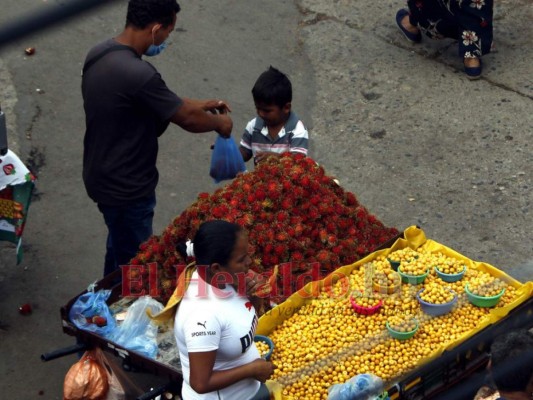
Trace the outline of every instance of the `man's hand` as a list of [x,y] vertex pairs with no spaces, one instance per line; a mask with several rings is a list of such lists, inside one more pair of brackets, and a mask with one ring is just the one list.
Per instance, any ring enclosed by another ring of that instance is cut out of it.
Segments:
[[204,101],[201,107],[204,111],[208,111],[213,113],[215,114],[219,113],[220,114],[226,114],[232,111],[231,110],[229,106],[226,102],[216,99],[210,99],[208,100],[204,100]]
[[231,135],[232,130],[233,126],[233,122],[229,116],[228,114],[221,114],[216,116],[219,120],[219,126],[216,130],[216,132],[220,135],[225,138],[229,138]]
[[182,104],[171,118],[171,121],[189,132],[196,133],[215,131],[225,138],[229,138],[233,127],[233,123],[228,113],[230,110],[229,106],[223,101],[219,100],[199,100],[182,98]]

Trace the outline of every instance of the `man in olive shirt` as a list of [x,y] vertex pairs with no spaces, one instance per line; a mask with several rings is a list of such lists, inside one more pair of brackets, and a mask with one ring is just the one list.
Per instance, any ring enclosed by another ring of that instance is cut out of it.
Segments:
[[158,149],[158,137],[162,135],[171,121],[189,132],[218,132],[221,136],[229,137],[232,129],[232,121],[228,114],[229,108],[225,102],[217,100],[197,100],[180,98],[168,88],[155,67],[142,59],[142,55],[155,56],[166,48],[165,41],[174,29],[180,7],[175,0],[129,0],[126,25],[122,33],[95,46],[89,51],[83,68],[82,91],[86,121],[83,162],[83,177],[88,196],[96,202],[108,228],[107,246],[104,275],[111,273],[121,265],[126,265],[137,253],[139,245],[151,235],[155,203],[155,190],[158,180],[156,164]]

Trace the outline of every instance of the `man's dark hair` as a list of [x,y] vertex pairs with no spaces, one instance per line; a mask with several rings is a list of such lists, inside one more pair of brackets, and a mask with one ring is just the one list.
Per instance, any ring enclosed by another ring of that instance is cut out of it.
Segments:
[[495,338],[491,346],[491,369],[494,381],[498,390],[509,392],[520,391],[524,391],[533,375],[533,334],[526,330],[516,330]]
[[174,16],[180,11],[180,7],[176,0],[129,0],[126,21],[126,26],[132,25],[138,28],[143,29],[149,24],[154,22],[159,23],[166,27],[174,22]]
[[252,93],[255,103],[273,104],[282,107],[292,101],[292,86],[290,81],[287,76],[275,68],[270,65],[269,69],[262,73],[257,80],[252,90]]

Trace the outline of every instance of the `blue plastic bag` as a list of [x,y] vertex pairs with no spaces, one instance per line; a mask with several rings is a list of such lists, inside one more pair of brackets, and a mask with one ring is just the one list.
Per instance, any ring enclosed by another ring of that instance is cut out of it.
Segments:
[[149,308],[153,316],[163,310],[164,306],[149,296],[143,296],[136,300],[128,309],[127,314],[125,319],[115,332],[110,336],[110,340],[124,347],[129,350],[135,351],[148,357],[153,359],[157,356],[158,350],[157,338],[158,328],[151,320],[146,312]]
[[214,147],[211,159],[210,175],[214,180],[216,184],[224,180],[233,179],[240,172],[244,172],[246,168],[243,158],[237,146],[232,138],[224,138],[218,134]]
[[345,383],[332,385],[328,390],[328,400],[372,400],[379,399],[383,392],[383,381],[377,376],[370,374],[360,374],[351,378]]
[[[111,290],[100,290],[97,292],[89,291],[76,299],[69,312],[70,321],[78,328],[95,333],[103,337],[108,337],[116,328],[116,321],[109,309],[106,302],[111,293]],[[105,321],[105,325],[101,324]]]

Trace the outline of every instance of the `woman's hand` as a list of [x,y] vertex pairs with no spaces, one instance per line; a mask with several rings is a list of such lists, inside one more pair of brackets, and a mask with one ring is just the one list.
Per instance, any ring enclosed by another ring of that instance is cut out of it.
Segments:
[[254,360],[251,364],[252,369],[253,367],[254,373],[254,378],[259,381],[264,383],[267,379],[271,377],[274,371],[274,364],[261,358]]
[[258,292],[262,288],[264,284],[268,282],[267,278],[261,274],[256,273],[255,271],[249,270],[246,276],[246,294],[250,301],[254,307],[258,316],[260,316],[264,313],[265,309],[265,300],[264,296],[258,296]]
[[263,275],[251,270],[249,270],[246,276],[246,293],[248,297],[255,296],[256,292],[269,280]]
[[256,359],[249,363],[225,370],[213,371],[214,367],[217,350],[206,352],[189,352],[190,370],[189,381],[192,388],[198,393],[202,394],[211,392],[222,389],[244,379],[251,378],[264,382],[272,375],[275,367],[272,363],[261,358]]

